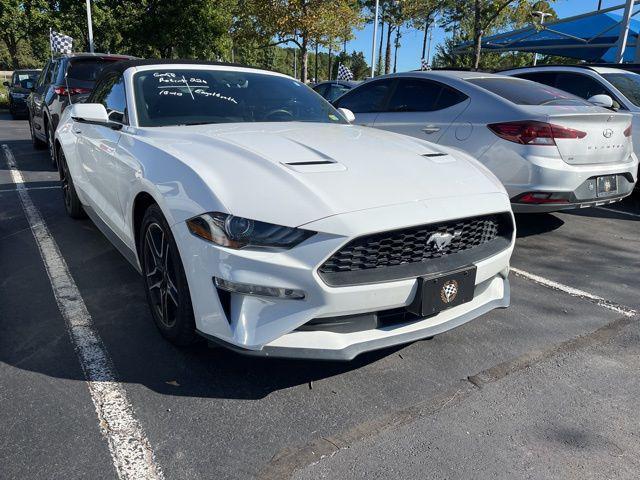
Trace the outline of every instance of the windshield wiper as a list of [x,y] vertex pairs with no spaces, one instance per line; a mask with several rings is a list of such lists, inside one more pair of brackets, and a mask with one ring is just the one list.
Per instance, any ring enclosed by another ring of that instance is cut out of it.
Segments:
[[209,121],[205,121],[207,122],[194,122],[179,124],[181,126],[190,126],[197,125],[216,124],[221,122]]

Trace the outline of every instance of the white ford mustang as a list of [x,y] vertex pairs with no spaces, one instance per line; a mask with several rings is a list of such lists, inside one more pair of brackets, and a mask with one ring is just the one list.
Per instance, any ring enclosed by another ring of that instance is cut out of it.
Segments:
[[224,64],[152,62],[136,60],[107,67],[87,102],[66,109],[55,135],[66,209],[73,218],[88,215],[129,261],[142,273],[152,315],[161,333],[175,344],[188,344],[199,335],[243,352],[266,355],[348,360],[363,352],[433,336],[509,303],[508,265],[516,235],[508,195],[493,175],[466,154],[420,140],[349,124],[349,111],[338,111],[309,88],[286,75]]

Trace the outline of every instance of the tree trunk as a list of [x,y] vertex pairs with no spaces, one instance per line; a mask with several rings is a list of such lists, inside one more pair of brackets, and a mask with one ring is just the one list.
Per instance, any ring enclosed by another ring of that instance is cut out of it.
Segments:
[[393,30],[393,26],[389,23],[387,30],[386,48],[385,55],[385,74],[389,74],[391,65],[391,35]]
[[331,46],[329,46],[328,53],[328,75],[327,79],[330,80],[331,80],[332,68],[331,55],[332,51]]
[[4,35],[3,38],[5,42],[10,59],[12,68],[15,69],[19,68],[18,51],[18,44],[19,40],[11,35]]
[[400,45],[399,40],[400,42],[400,29],[399,26],[396,32],[395,44],[394,47],[395,47],[394,54],[394,60],[393,73],[397,73],[397,61],[398,49]]
[[481,51],[482,34],[483,34],[481,23],[482,5],[480,0],[475,0],[474,11],[475,9],[474,22],[474,43],[473,66],[474,70],[478,70],[480,61]]
[[422,54],[421,58],[423,59],[425,58],[427,41],[429,27],[430,25],[430,18],[425,21],[424,33],[423,37]]
[[379,43],[378,54],[377,67],[376,71],[378,72],[382,72],[382,51],[383,45],[384,31],[384,27],[385,23],[383,18],[380,23],[381,23],[380,38]]
[[314,82],[318,83],[318,42],[316,38],[315,49],[315,56],[314,75]]
[[308,41],[306,35],[302,40],[301,46],[300,48],[302,64],[301,67],[301,82],[306,84],[308,79]]

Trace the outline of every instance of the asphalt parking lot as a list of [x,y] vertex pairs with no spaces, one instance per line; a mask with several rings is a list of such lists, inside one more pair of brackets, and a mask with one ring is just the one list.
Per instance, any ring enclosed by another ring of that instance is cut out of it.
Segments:
[[251,358],[203,345],[182,351],[163,340],[152,323],[140,278],[89,220],[75,221],[66,216],[55,172],[45,152],[32,149],[27,121],[14,121],[3,113],[0,117],[0,144],[5,145],[0,163],[0,427],[0,478],[116,478],[117,472],[102,431],[118,427],[99,418],[31,229],[6,160],[7,148],[14,157],[29,196],[64,258],[139,424],[149,442],[158,478],[278,479],[293,478],[636,478],[640,463],[640,327],[640,197],[609,206],[566,213],[518,217],[519,236],[512,262],[512,307],[493,312],[434,339],[364,355],[347,364]]

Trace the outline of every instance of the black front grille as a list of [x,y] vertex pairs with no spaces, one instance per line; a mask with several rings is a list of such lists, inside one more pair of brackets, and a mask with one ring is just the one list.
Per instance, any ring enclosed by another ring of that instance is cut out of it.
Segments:
[[[487,257],[507,247],[511,239],[513,226],[510,214],[506,213],[475,217],[434,224],[424,225],[364,236],[353,240],[343,247],[320,266],[319,273],[328,285],[351,285],[408,278],[453,269]],[[448,245],[437,246],[438,237],[444,237],[448,235],[454,236]]]

